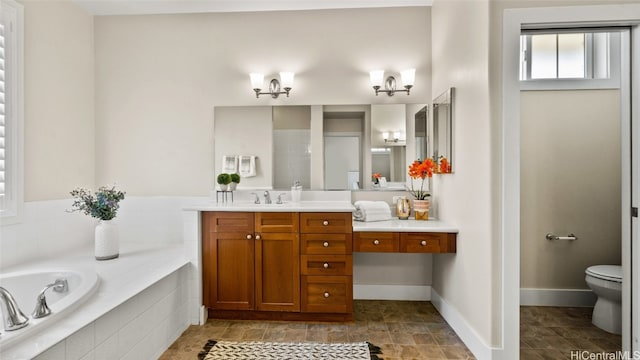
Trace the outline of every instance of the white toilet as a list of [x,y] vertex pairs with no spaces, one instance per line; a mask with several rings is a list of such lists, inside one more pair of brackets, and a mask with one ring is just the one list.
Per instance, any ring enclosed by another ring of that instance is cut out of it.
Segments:
[[621,309],[622,271],[621,265],[595,265],[588,267],[585,271],[586,276],[585,279],[587,284],[597,296],[597,301],[594,308],[592,318],[592,323],[596,326],[611,333],[620,334],[622,329],[621,322],[622,320]]

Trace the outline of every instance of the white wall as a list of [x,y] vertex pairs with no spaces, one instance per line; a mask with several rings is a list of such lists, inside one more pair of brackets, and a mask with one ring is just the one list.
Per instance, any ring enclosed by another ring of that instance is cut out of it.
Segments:
[[[100,135],[96,142],[97,183],[116,181],[132,195],[207,195],[214,180],[212,116],[213,106],[248,105],[272,105],[347,104],[426,102],[431,98],[430,63],[430,8],[426,7],[281,12],[99,17],[95,19],[96,67],[96,129]],[[416,83],[410,96],[376,96],[369,84],[368,71],[378,68],[396,72],[411,67],[416,67]],[[283,70],[296,71],[296,80],[290,97],[256,99],[249,82],[248,73],[254,71],[264,72],[268,80]],[[392,21],[394,31],[377,31]]]
[[48,200],[66,198],[75,186],[93,187],[95,174],[94,89],[94,57],[93,18],[74,4],[66,1],[26,1],[20,1],[24,6],[25,35],[24,74],[25,176],[24,201]]
[[[433,289],[450,309],[459,315],[467,332],[473,335],[485,351],[498,342],[492,325],[494,321],[492,303],[496,301],[491,291],[497,286],[492,267],[492,248],[494,240],[491,185],[492,181],[491,126],[489,108],[489,80],[488,76],[489,60],[489,1],[444,1],[435,0],[432,7],[433,35],[433,93],[438,95],[450,87],[455,87],[454,124],[456,173],[452,174],[435,176],[433,182],[436,203],[440,219],[456,225],[459,229],[456,254],[434,256],[433,279]],[[470,347],[476,356],[480,356],[476,348]]]

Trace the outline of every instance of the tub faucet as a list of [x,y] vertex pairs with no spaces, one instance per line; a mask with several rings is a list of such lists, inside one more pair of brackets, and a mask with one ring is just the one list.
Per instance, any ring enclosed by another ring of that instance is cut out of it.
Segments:
[[51,310],[48,306],[45,295],[46,290],[53,287],[53,291],[58,292],[64,292],[68,291],[68,283],[66,279],[56,279],[54,283],[49,284],[45,286],[38,296],[36,300],[36,305],[34,310],[32,313],[32,317],[35,319],[41,318],[47,316],[51,314]]
[[272,204],[272,202],[269,191],[266,191],[264,192],[265,204]]
[[22,312],[19,308],[16,301],[12,295],[7,290],[0,286],[0,306],[4,320],[4,331],[13,331],[24,327],[28,324],[29,320]]

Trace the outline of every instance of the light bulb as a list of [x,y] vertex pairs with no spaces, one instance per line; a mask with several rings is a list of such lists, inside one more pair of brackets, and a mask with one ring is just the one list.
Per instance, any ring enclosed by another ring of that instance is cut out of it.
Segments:
[[253,89],[261,89],[263,85],[264,77],[264,75],[260,73],[250,73],[250,75],[251,85]]
[[381,87],[383,83],[384,71],[382,70],[375,70],[370,72],[370,80],[371,86],[379,86]]

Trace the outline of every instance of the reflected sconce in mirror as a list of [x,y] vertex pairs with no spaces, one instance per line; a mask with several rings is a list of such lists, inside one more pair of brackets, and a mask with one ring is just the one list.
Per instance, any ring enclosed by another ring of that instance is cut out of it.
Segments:
[[[292,87],[295,73],[291,72],[280,72],[280,80],[273,78],[269,83],[269,92],[261,92],[263,85],[264,79],[264,75],[260,73],[250,73],[251,86],[256,94],[256,98],[259,98],[260,95],[270,95],[274,99],[278,98],[280,94],[285,94],[288,98]],[[282,88],[285,91],[281,91]]]
[[[388,96],[393,96],[397,92],[406,92],[408,96],[410,94],[410,90],[413,86],[415,81],[415,69],[408,69],[401,72],[401,77],[404,89],[396,89],[396,80],[394,76],[389,76],[384,80],[384,70],[376,70],[370,72],[370,81],[377,97],[378,93],[387,93]],[[381,89],[384,81],[385,89]]]
[[[385,143],[395,143],[402,142],[406,141],[406,136],[404,133],[397,131],[393,132],[382,132],[382,136]],[[389,137],[392,136],[392,138]]]

